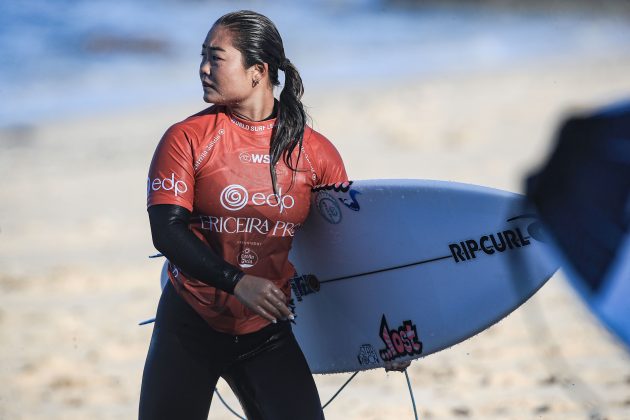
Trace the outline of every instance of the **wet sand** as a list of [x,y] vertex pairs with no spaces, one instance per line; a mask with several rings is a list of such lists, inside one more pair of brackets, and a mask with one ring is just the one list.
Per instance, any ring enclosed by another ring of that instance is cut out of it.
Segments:
[[[0,168],[5,182],[0,186],[4,203],[0,211],[0,419],[124,419],[136,417],[139,386],[152,327],[137,327],[137,321],[153,316],[159,295],[160,262],[145,257],[153,253],[145,209],[146,173],[155,145],[166,127],[203,107],[200,101],[165,108],[58,121],[44,125],[7,128],[0,133]],[[630,95],[630,55],[593,57],[582,60],[541,63],[517,70],[420,80],[375,81],[357,86],[307,91],[306,99],[314,126],[337,144],[352,178],[431,178],[480,184],[520,192],[524,175],[538,164],[549,149],[560,118],[572,109],[599,105]],[[546,419],[630,418],[630,356],[586,310],[560,272],[527,303],[498,324],[462,344],[412,363],[409,372],[421,418]],[[325,411],[328,419],[412,419],[413,415],[404,375],[379,370],[361,373]],[[316,376],[322,400],[326,401],[350,375]],[[235,418],[215,398],[210,419]],[[218,387],[229,401],[236,402],[223,382]]]

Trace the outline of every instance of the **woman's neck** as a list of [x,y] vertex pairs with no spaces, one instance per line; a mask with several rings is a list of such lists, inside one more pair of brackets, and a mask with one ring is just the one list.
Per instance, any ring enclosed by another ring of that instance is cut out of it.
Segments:
[[274,115],[275,101],[272,93],[270,89],[263,97],[254,98],[250,98],[246,101],[239,103],[227,106],[229,112],[242,119],[252,121],[262,121]]

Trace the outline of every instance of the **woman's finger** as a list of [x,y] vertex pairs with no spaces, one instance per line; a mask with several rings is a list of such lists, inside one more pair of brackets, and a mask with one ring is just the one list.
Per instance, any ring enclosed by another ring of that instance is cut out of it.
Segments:
[[288,318],[293,319],[293,314],[284,302],[285,301],[276,300],[275,305],[276,307],[282,315],[283,318]]
[[258,305],[253,308],[256,313],[271,322],[275,323],[276,321],[276,317],[275,317],[265,310],[261,305]]
[[284,293],[281,298],[276,297],[271,291],[266,294],[266,298],[269,303],[274,306],[274,308],[278,311],[281,318],[290,318],[291,312],[284,302]]
[[280,310],[275,306],[273,302],[268,301],[270,300],[266,300],[263,302],[261,302],[261,307],[268,313],[272,315],[275,319],[284,317]]
[[274,286],[273,288],[272,286],[271,292],[276,298],[282,301],[284,301],[285,297],[284,293],[281,290]]
[[269,293],[267,297],[272,303],[281,313],[283,318],[288,318],[293,319],[293,315],[288,307],[285,302],[286,296],[277,287],[273,287]]

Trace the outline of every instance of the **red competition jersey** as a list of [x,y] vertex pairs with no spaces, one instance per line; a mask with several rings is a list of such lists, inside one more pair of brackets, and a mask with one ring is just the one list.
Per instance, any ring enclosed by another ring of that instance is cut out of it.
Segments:
[[[276,167],[278,194],[273,192],[269,170],[269,145],[275,119],[258,122],[245,121],[228,113],[225,107],[213,106],[174,125],[167,130],[156,149],[149,171],[147,189],[147,206],[159,204],[172,204],[184,207],[192,212],[190,230],[227,262],[240,268],[243,272],[269,279],[279,287],[289,299],[291,291],[289,280],[294,274],[294,268],[288,259],[293,236],[308,215],[312,188],[318,185],[348,181],[340,154],[327,139],[309,127],[305,128],[303,145],[293,185],[291,185],[292,173],[281,158]],[[270,323],[244,306],[236,297],[188,276],[171,264],[169,268],[169,277],[179,294],[216,330],[232,334],[243,334],[256,331]]]

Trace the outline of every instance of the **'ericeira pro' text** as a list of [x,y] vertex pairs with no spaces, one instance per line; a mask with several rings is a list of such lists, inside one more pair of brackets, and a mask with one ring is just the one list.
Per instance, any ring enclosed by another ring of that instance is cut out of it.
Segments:
[[250,233],[257,233],[265,235],[269,233],[273,236],[278,236],[283,237],[290,236],[294,236],[296,230],[301,225],[279,220],[274,223],[267,219],[254,218],[250,217],[231,217],[201,216],[200,219],[202,229],[214,232],[231,234]]
[[455,243],[449,244],[449,249],[456,263],[460,262],[475,259],[477,252],[481,251],[489,255],[493,254],[496,252],[502,252],[529,245],[531,242],[524,237],[519,227],[512,230],[505,230],[501,232],[481,236],[479,239],[470,239]]

